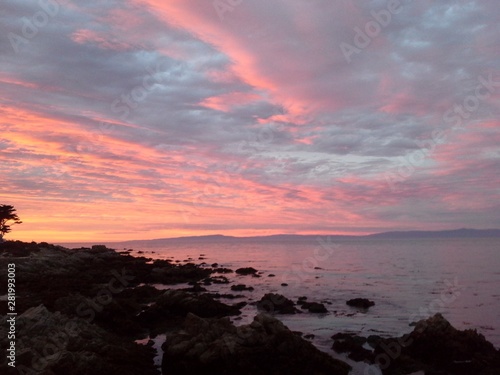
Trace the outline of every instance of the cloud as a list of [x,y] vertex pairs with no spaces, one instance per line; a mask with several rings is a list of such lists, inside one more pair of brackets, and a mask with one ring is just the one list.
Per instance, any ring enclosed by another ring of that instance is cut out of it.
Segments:
[[[220,232],[243,234],[290,232],[371,232],[385,229],[489,227],[500,223],[499,210],[492,209],[491,202],[498,200],[498,165],[500,75],[497,43],[499,10],[494,1],[400,1],[396,11],[389,12],[388,1],[356,3],[349,1],[244,1],[223,7],[214,6],[215,2],[138,0],[78,3],[70,0],[51,2],[53,8],[42,8],[39,2],[6,0],[1,13],[0,114],[1,199],[16,206],[25,220],[16,230],[22,238],[60,236],[67,238],[121,239],[125,231],[133,238]],[[347,59],[342,43],[357,47]],[[53,218],[39,230],[41,216]],[[369,44],[360,48],[358,38],[368,38]],[[433,140],[438,131],[442,135],[439,142]]]

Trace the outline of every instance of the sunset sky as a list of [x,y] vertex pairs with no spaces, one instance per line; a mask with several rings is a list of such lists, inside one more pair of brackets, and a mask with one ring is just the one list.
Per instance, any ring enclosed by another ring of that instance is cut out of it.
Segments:
[[500,228],[500,8],[497,0],[460,1],[242,0],[56,0],[5,0],[0,8],[0,204],[13,204],[24,223],[15,227],[5,238],[33,241],[108,241],[222,233],[230,235],[260,235],[280,233],[363,234],[389,230],[475,228]]

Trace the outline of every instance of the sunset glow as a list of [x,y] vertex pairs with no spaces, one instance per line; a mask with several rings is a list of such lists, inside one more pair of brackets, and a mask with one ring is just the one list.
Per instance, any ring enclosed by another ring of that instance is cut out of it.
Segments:
[[499,29],[500,9],[494,0],[442,2],[400,0],[393,10],[386,1],[363,2],[310,0],[223,2],[186,0],[36,1],[8,0],[2,5],[0,79],[0,204],[13,205],[23,222],[5,238],[53,242],[114,241],[222,233],[239,236],[285,233],[364,234],[389,230],[475,228],[500,228],[500,70]]

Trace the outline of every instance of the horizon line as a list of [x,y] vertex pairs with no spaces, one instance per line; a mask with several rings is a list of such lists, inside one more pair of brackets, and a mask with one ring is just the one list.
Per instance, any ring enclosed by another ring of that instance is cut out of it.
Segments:
[[[343,237],[356,237],[360,238],[383,234],[390,233],[414,233],[425,232],[429,233],[452,232],[467,230],[470,231],[500,231],[500,228],[481,228],[483,229],[461,227],[461,228],[438,230],[391,230],[380,232],[375,232],[367,234],[334,234],[330,233],[322,234],[307,234],[283,233],[266,235],[244,236],[236,236],[217,233],[218,234],[207,234],[187,236],[154,238],[146,239],[135,239],[116,241],[103,240],[87,241],[57,241],[57,242],[66,244],[93,243],[119,243],[148,241],[163,240],[169,240],[193,238],[214,237],[222,237],[239,239],[258,238],[265,238],[281,236],[296,236],[300,237],[313,236],[318,236],[322,237],[326,236]],[[40,242],[46,242],[45,240]]]

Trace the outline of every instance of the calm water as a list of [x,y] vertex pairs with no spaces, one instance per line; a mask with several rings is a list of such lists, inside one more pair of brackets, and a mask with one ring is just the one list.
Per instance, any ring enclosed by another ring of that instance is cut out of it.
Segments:
[[[262,277],[227,275],[233,283],[242,283],[255,287],[254,292],[230,292],[230,285],[211,285],[208,290],[246,295],[249,299],[258,300],[267,292],[278,292],[295,301],[300,296],[307,296],[310,301],[326,301],[329,314],[313,314],[283,315],[279,317],[290,329],[315,334],[313,343],[321,349],[329,352],[332,344],[331,336],[337,332],[353,332],[365,336],[372,334],[387,336],[400,335],[411,331],[410,322],[441,312],[457,329],[475,328],[499,349],[500,345],[500,239],[448,239],[380,240],[366,239],[326,241],[324,237],[322,241],[314,240],[259,242],[248,240],[197,242],[172,242],[160,247],[135,247],[135,251],[142,250],[145,256],[163,259],[172,257],[183,261],[193,257],[195,262],[218,263],[222,266],[234,269],[244,266],[251,266],[262,272]],[[346,305],[344,301],[357,297],[364,297],[375,301],[376,305],[364,313]],[[256,313],[255,307],[250,305],[244,309],[242,317],[234,323],[241,324],[251,321]],[[202,253],[206,259],[198,260]],[[234,303],[239,300],[233,300],[226,303]],[[267,277],[271,273],[277,277]]]

